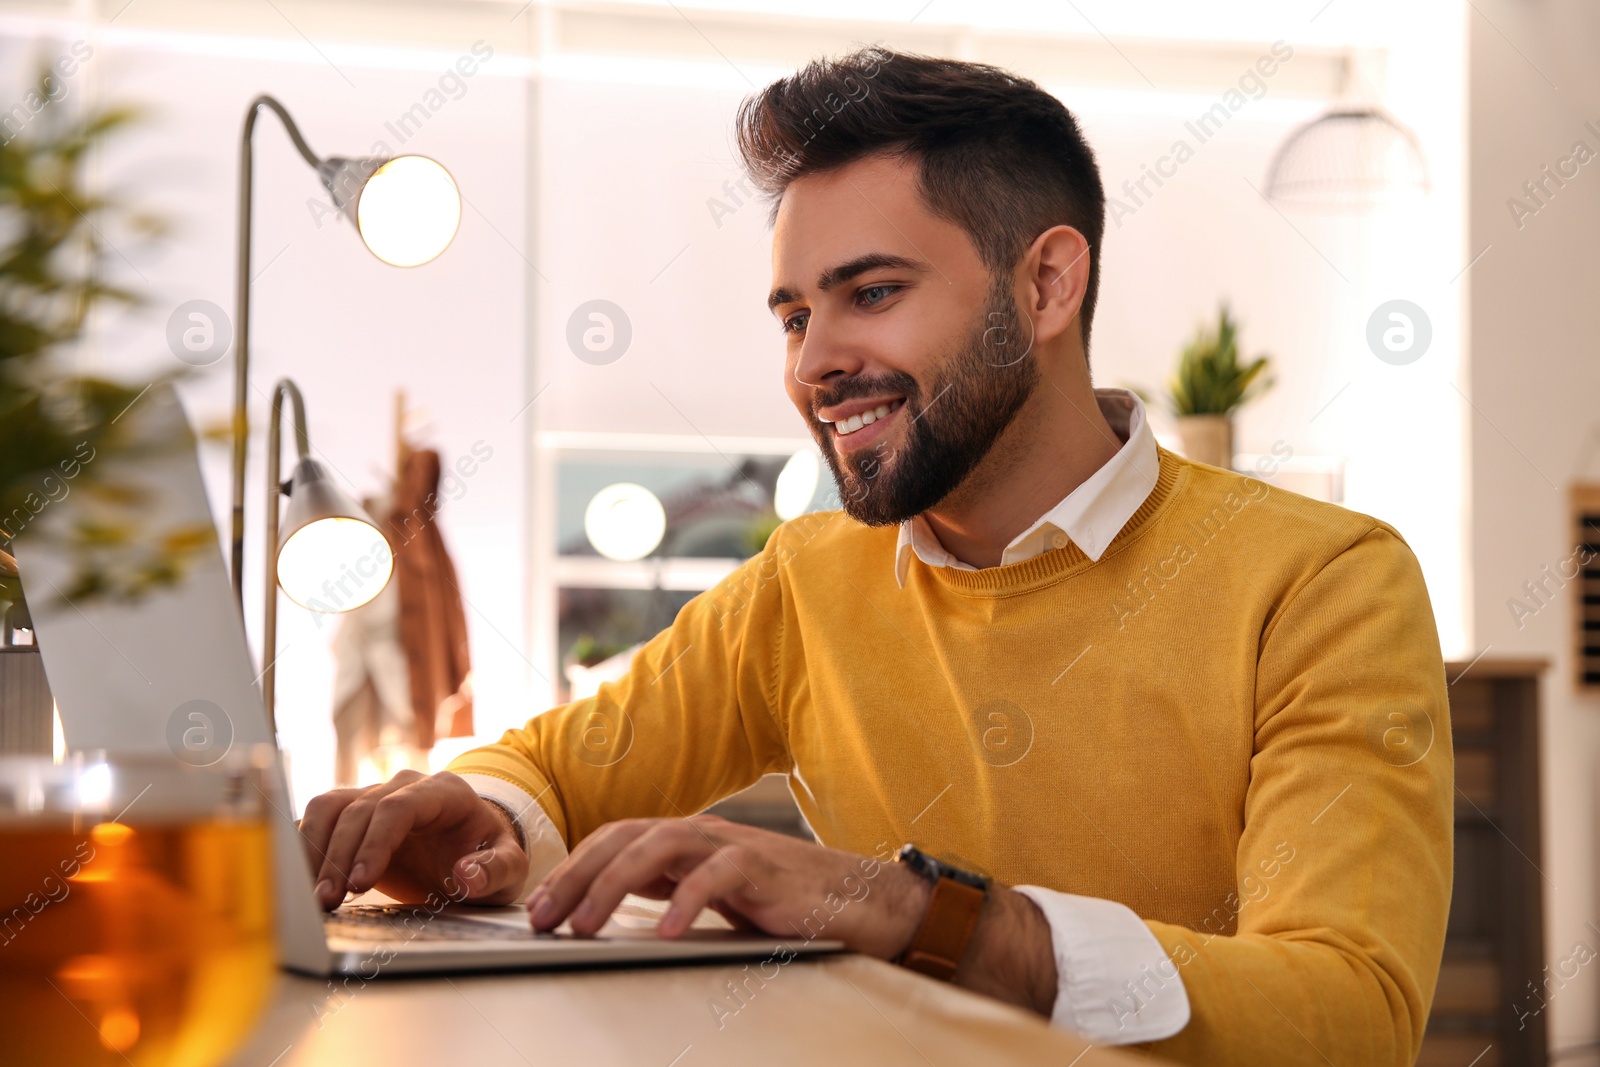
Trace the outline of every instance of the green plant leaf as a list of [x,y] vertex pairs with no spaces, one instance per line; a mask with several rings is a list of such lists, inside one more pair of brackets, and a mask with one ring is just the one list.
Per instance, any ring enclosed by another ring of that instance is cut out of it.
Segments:
[[[150,386],[187,376],[187,369],[157,376],[154,381],[124,382],[76,372],[68,359],[93,309],[109,304],[138,305],[142,295],[107,278],[109,273],[125,273],[121,252],[109,242],[106,233],[156,239],[167,231],[162,218],[129,206],[121,191],[87,187],[83,178],[91,151],[139,117],[135,108],[115,106],[87,113],[54,105],[37,113],[24,128],[0,143],[0,541],[28,528],[28,536],[57,537],[71,554],[76,568],[65,592],[68,600],[90,597],[134,598],[180,578],[192,553],[214,542],[214,532],[184,525],[161,531],[162,518],[145,513],[152,498],[144,486],[108,479],[102,454],[137,459],[157,447],[132,441],[122,415]],[[34,521],[68,492],[85,492],[93,518],[61,531]],[[26,575],[0,575],[0,599],[20,604]],[[49,71],[41,68],[37,84],[44,97]]]
[[1261,355],[1245,366],[1239,363],[1238,330],[1227,304],[1223,302],[1214,328],[1203,325],[1197,328],[1192,338],[1183,348],[1176,368],[1168,383],[1168,403],[1175,416],[1229,414],[1267,390],[1273,383],[1271,376],[1261,377],[1271,362],[1269,356]]

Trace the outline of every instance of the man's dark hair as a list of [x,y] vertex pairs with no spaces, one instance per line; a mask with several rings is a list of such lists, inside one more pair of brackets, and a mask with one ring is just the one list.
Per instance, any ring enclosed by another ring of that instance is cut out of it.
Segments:
[[738,149],[753,183],[771,200],[774,214],[786,186],[801,176],[828,171],[887,150],[919,161],[921,194],[930,211],[963,227],[992,273],[1008,276],[1025,250],[1046,229],[1063,223],[1080,231],[1088,242],[1090,269],[1080,312],[1081,338],[1087,355],[1098,282],[1106,200],[1094,156],[1067,107],[1032,81],[993,66],[867,47],[840,58],[817,60],[744,100],[737,118]]

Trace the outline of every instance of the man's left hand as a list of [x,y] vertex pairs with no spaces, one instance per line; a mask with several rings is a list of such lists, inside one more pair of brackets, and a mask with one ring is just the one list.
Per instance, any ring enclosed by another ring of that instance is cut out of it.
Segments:
[[672,902],[657,926],[661,937],[679,937],[707,906],[738,926],[751,927],[773,936],[841,940],[851,950],[890,960],[908,946],[923,917],[932,887],[923,877],[899,864],[837,850],[704,814],[686,819],[631,819],[607,824],[587,838],[539,884],[527,900],[534,929],[547,932],[569,918],[573,931],[582,936],[595,935],[628,893]]

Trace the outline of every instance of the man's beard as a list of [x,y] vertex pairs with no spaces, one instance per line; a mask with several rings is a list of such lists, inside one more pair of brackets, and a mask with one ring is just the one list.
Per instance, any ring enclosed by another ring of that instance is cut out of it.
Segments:
[[867,526],[895,525],[935,506],[962,483],[987,454],[1033,392],[1041,376],[1035,360],[1029,356],[1033,332],[1019,317],[1008,277],[1000,277],[991,288],[982,321],[968,335],[956,356],[948,361],[924,398],[916,380],[902,371],[873,380],[850,378],[815,407],[833,406],[855,398],[898,394],[906,397],[901,416],[908,420],[901,446],[892,450],[883,443],[840,456],[834,445],[834,428],[812,417],[811,424],[836,483],[845,513]]

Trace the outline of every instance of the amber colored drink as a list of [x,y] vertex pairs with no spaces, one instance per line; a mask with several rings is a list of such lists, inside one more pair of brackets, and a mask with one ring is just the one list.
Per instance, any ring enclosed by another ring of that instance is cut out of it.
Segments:
[[276,977],[269,828],[259,818],[101,822],[59,815],[41,819],[0,819],[0,1065],[214,1067],[239,1043],[260,1014]]

